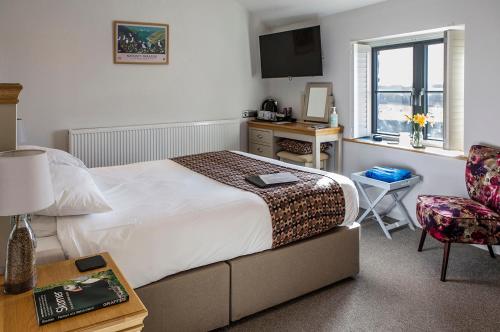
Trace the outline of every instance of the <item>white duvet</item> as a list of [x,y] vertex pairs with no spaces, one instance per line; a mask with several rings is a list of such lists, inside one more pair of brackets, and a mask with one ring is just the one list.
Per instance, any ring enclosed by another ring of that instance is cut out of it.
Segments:
[[[272,245],[272,234],[271,217],[266,203],[257,195],[222,184],[181,166],[170,160],[162,160],[121,166],[90,169],[92,176],[114,211],[89,215],[57,218],[57,234],[66,255],[72,258],[108,251],[134,288],[145,285],[181,271],[270,249]],[[358,213],[358,195],[353,183],[347,177],[329,173],[342,186],[346,202],[346,215],[344,224],[352,222]],[[244,154],[255,158],[278,164],[275,160]],[[324,174],[325,172],[302,168],[285,164],[286,166]]]

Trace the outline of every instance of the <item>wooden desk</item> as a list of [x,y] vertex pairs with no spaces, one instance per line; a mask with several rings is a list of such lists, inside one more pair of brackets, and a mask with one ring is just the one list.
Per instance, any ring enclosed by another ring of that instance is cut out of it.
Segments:
[[343,127],[315,129],[311,126],[315,123],[308,123],[298,122],[286,124],[279,124],[268,122],[254,120],[248,122],[249,132],[249,147],[250,153],[258,154],[268,157],[275,158],[277,150],[276,145],[277,138],[286,138],[309,142],[311,142],[313,147],[313,164],[315,168],[320,169],[320,145],[324,142],[335,142],[335,160],[336,166],[335,170],[338,174],[342,172],[342,139]]
[[129,332],[141,331],[143,327],[143,321],[147,315],[147,310],[135,292],[130,286],[108,253],[102,254],[107,263],[107,267],[81,273],[77,270],[73,259],[45,265],[38,266],[38,279],[37,286],[43,286],[56,282],[108,269],[112,269],[129,294],[129,301],[69,318],[39,326],[37,322],[32,290],[18,295],[3,295],[3,277],[0,277],[0,286],[2,286],[2,294],[0,294],[0,331],[10,332],[39,331],[47,332],[84,331],[100,331],[105,332],[125,331]]

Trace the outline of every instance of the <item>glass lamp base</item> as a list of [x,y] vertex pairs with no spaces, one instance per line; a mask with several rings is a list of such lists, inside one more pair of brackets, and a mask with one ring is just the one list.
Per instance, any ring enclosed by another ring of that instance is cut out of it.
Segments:
[[9,237],[7,248],[6,268],[5,273],[4,292],[8,294],[17,294],[25,292],[32,289],[36,284],[36,267],[35,263],[36,257],[36,242],[34,234],[29,224],[28,215],[20,215],[11,217],[14,225]]

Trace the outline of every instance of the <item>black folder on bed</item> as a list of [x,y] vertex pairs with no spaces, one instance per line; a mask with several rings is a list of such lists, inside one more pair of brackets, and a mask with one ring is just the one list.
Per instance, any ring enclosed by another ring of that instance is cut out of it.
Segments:
[[287,173],[279,173],[260,175],[254,175],[245,177],[246,181],[260,188],[264,188],[278,185],[298,182],[300,180],[296,176],[290,173],[286,172]]

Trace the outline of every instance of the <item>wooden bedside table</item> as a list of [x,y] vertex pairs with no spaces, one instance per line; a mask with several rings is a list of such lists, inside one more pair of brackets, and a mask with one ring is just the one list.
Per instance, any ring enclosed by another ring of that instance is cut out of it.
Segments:
[[129,301],[123,303],[100,309],[58,321],[39,326],[37,322],[33,294],[33,290],[17,295],[9,295],[3,294],[3,276],[0,276],[0,285],[2,289],[0,296],[0,331],[10,332],[39,331],[47,332],[86,331],[104,331],[108,332],[123,331],[132,332],[141,331],[143,327],[143,321],[148,314],[147,310],[135,292],[130,286],[117,266],[108,253],[101,254],[107,263],[106,267],[89,271],[82,273],[77,270],[74,260],[70,260],[38,266],[38,276],[37,287],[44,286],[56,282],[109,269],[112,269],[129,294]]

